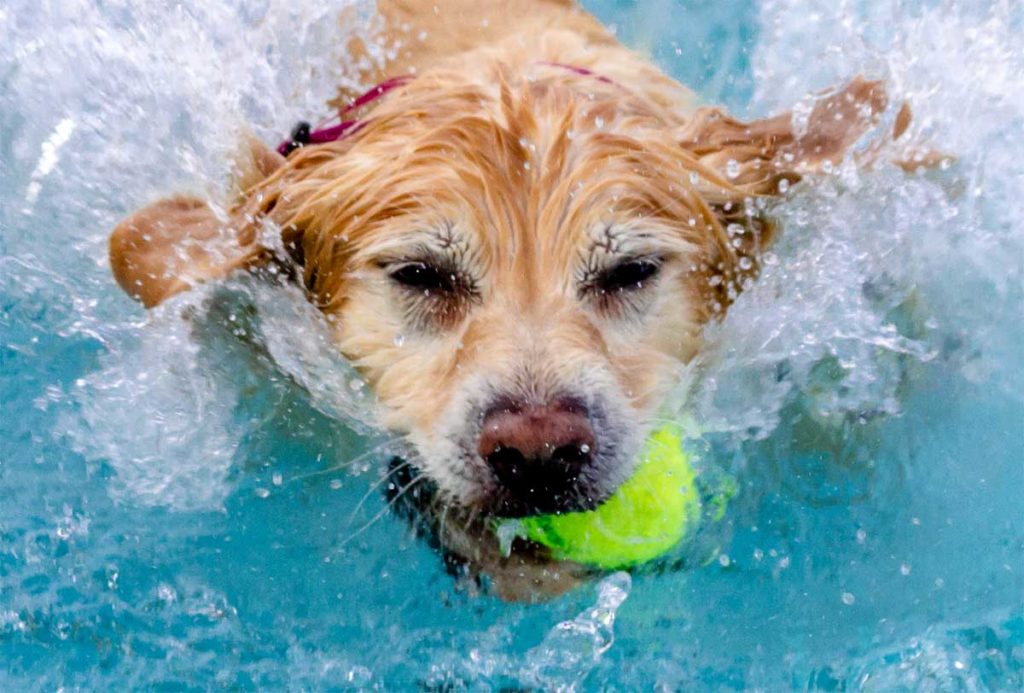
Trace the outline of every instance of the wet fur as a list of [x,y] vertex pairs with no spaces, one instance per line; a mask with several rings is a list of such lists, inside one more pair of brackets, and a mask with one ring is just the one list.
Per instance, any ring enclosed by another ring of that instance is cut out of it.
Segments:
[[[298,150],[285,160],[256,142],[247,147],[239,197],[221,214],[193,197],[163,200],[135,214],[116,228],[111,241],[111,264],[122,287],[149,307],[190,286],[240,270],[271,267],[294,273],[331,323],[337,346],[357,367],[377,393],[385,426],[407,437],[417,468],[436,490],[429,504],[436,532],[452,516],[441,542],[490,574],[507,597],[562,590],[585,572],[577,566],[553,566],[527,552],[505,559],[491,542],[479,542],[478,509],[496,490],[473,445],[487,405],[501,396],[542,403],[563,395],[582,399],[597,418],[603,441],[588,492],[606,496],[626,477],[675,370],[701,350],[701,327],[721,314],[757,273],[757,256],[774,234],[765,205],[783,186],[842,158],[887,104],[880,84],[859,79],[819,100],[801,137],[793,133],[790,114],[744,123],[715,107],[698,107],[693,94],[616,41],[598,22],[571,3],[557,0],[456,1],[434,2],[379,0],[384,29],[376,39],[395,54],[389,63],[362,71],[367,86],[401,73],[416,77],[360,114],[368,124],[348,139]],[[398,290],[388,278],[389,266],[420,256],[446,265],[463,285],[459,300],[442,302]],[[594,275],[626,256],[656,256],[662,268],[655,282],[630,295],[600,296],[586,290]],[[350,45],[352,57],[366,56],[366,45]]]

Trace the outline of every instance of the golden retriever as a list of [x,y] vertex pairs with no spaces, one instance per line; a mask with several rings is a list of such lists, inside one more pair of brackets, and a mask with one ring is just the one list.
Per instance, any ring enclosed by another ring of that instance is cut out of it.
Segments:
[[[757,274],[758,253],[773,236],[763,203],[802,177],[841,161],[887,105],[881,85],[860,78],[815,100],[811,112],[743,123],[715,107],[699,107],[693,94],[615,38],[571,0],[377,0],[384,27],[372,40],[390,48],[393,58],[361,75],[370,92],[339,94],[337,104],[351,120],[323,142],[303,131],[280,153],[254,142],[247,174],[227,219],[199,199],[178,197],[156,202],[117,226],[110,244],[113,271],[122,288],[149,307],[200,282],[267,266],[293,273],[330,322],[337,347],[361,372],[376,393],[385,425],[408,440],[416,470],[431,482],[446,514],[480,518],[590,508],[610,495],[629,474],[675,371],[700,351],[702,326],[720,315]],[[502,557],[490,541],[472,541],[469,520],[441,538],[447,549],[477,562],[506,597],[564,589],[579,575],[573,566],[546,566],[542,556]],[[899,136],[909,116],[902,111],[890,136]],[[355,62],[367,52],[358,41],[348,48]]]

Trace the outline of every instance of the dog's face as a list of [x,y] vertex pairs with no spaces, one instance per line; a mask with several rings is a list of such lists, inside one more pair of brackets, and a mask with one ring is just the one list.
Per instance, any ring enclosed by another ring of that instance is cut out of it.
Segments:
[[697,353],[702,325],[728,303],[755,272],[753,258],[768,233],[756,197],[776,191],[780,177],[796,178],[774,163],[789,142],[788,117],[744,125],[710,109],[686,116],[672,114],[616,84],[552,67],[517,83],[497,72],[493,86],[462,82],[458,73],[423,76],[379,108],[354,138],[301,151],[256,194],[256,216],[266,215],[280,224],[285,245],[303,265],[305,285],[334,325],[338,346],[364,374],[381,403],[383,423],[411,442],[415,466],[435,483],[445,501],[476,512],[512,516],[590,508],[606,498],[629,476],[675,370]]
[[723,200],[736,199],[734,213],[741,213],[742,200],[725,180],[680,147],[675,122],[615,85],[596,80],[566,85],[563,73],[548,78],[490,88],[425,80],[375,116],[354,141],[300,154],[304,176],[278,197],[305,265],[307,287],[334,323],[339,347],[360,368],[381,402],[385,426],[404,434],[415,450],[415,465],[438,485],[446,500],[483,512],[508,516],[589,508],[606,498],[630,474],[646,432],[676,368],[697,351],[700,327],[713,309],[714,285],[737,258],[723,249],[722,235],[734,234],[737,248],[761,228],[754,224],[725,226],[720,216]]
[[[385,219],[361,236],[344,280],[344,296],[335,313],[340,346],[364,372],[385,408],[387,426],[406,433],[417,453],[416,464],[458,503],[506,515],[584,508],[606,498],[629,473],[646,425],[674,366],[694,352],[702,312],[696,247],[672,220],[657,211],[650,184],[610,157],[622,144],[564,143],[566,162],[552,161],[552,150],[530,145],[544,140],[542,133],[495,137],[494,124],[481,118],[458,124],[480,138],[460,149],[379,162],[379,175],[387,179],[407,176],[400,213]],[[459,141],[440,134],[440,141]]]

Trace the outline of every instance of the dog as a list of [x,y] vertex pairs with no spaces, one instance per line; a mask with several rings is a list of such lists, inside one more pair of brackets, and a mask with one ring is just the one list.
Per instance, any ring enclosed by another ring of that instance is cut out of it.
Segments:
[[[480,539],[489,519],[594,508],[627,479],[677,369],[700,353],[702,327],[721,316],[758,274],[758,257],[776,233],[765,203],[782,198],[790,185],[840,163],[889,106],[883,85],[860,77],[815,99],[811,108],[746,123],[698,101],[694,94],[627,47],[571,0],[377,0],[382,29],[347,48],[369,92],[341,92],[333,105],[343,112],[343,122],[330,128],[299,127],[278,151],[252,140],[240,189],[225,218],[202,199],[171,196],[124,219],[110,237],[110,262],[119,285],[149,308],[195,285],[241,271],[291,274],[327,318],[337,347],[365,377],[380,403],[382,424],[408,441],[411,464],[432,489],[425,511],[444,550],[468,561],[507,598],[559,593],[586,575],[582,567],[552,564],[537,548],[501,555],[494,542]],[[897,139],[906,130],[910,111],[903,107],[883,137]],[[370,68],[370,43],[387,47],[389,59]]]

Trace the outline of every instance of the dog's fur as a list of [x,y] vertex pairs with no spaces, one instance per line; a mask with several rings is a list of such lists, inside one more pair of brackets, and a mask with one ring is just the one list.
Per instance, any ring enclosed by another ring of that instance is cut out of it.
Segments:
[[[404,73],[415,77],[362,112],[366,127],[340,141],[303,148],[284,158],[254,142],[246,185],[225,220],[199,199],[178,197],[158,202],[123,221],[111,238],[111,262],[119,284],[149,307],[199,282],[270,264],[293,269],[332,324],[338,348],[360,369],[381,402],[383,423],[409,440],[417,466],[451,507],[484,512],[497,489],[475,445],[483,413],[500,398],[542,402],[565,396],[584,402],[598,436],[598,457],[586,493],[604,498],[627,476],[674,370],[699,352],[702,326],[720,314],[756,274],[758,253],[773,236],[762,202],[801,177],[841,160],[887,104],[881,85],[860,79],[821,98],[796,134],[790,114],[744,123],[715,108],[699,108],[693,94],[618,42],[596,20],[567,0],[378,0],[385,31],[374,39],[393,49],[393,59],[361,74],[367,86]],[[408,262],[429,262],[453,277],[448,293],[414,291],[395,283],[392,272]],[[634,286],[605,291],[598,280],[620,263],[639,258],[656,263],[657,274]],[[474,550],[463,536],[455,550],[491,561],[490,572],[523,575],[525,562],[511,566],[492,550]],[[553,591],[564,587],[566,575],[540,569],[527,577]],[[366,46],[357,41],[349,48],[354,60],[366,54]],[[503,591],[520,595],[520,584]]]

